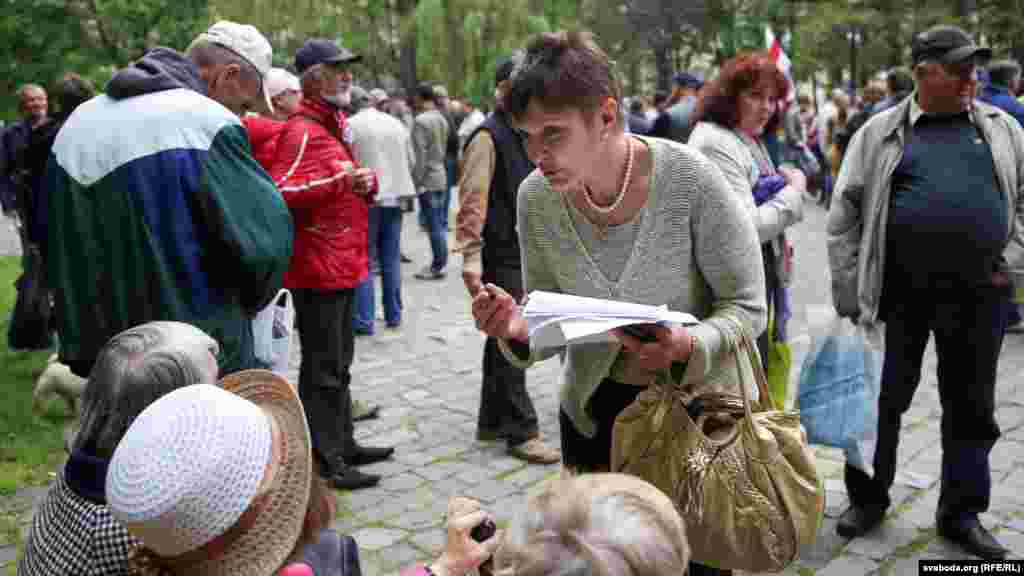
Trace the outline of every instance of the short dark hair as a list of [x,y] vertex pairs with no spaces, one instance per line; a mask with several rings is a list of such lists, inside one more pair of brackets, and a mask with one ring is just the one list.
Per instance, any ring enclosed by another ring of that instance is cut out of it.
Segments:
[[993,63],[988,67],[989,81],[993,84],[1005,87],[1009,87],[1011,83],[1021,75],[1021,66],[1017,62],[1010,60],[1005,60]]
[[430,100],[432,101],[436,99],[436,93],[433,85],[429,83],[423,82],[418,85],[416,89],[416,96],[422,100]]
[[774,86],[778,98],[784,98],[788,90],[788,80],[765,51],[741,53],[729,60],[723,65],[717,78],[705,85],[700,92],[695,110],[695,121],[710,121],[728,128],[734,128],[739,121],[739,95],[767,80]]
[[95,96],[96,92],[91,82],[77,74],[69,71],[61,77],[52,90],[55,102],[60,113],[65,116],[70,115],[77,107]]
[[537,35],[528,44],[523,62],[510,78],[510,86],[503,98],[504,109],[514,118],[523,116],[532,100],[549,110],[560,110],[578,108],[585,112],[591,112],[597,109],[605,99],[612,98],[621,102],[621,88],[614,74],[612,63],[605,52],[598,46],[592,33],[583,31],[561,31]]
[[905,68],[899,67],[891,70],[886,76],[886,82],[888,90],[892,94],[899,94],[912,91],[914,87],[914,82],[911,73]]

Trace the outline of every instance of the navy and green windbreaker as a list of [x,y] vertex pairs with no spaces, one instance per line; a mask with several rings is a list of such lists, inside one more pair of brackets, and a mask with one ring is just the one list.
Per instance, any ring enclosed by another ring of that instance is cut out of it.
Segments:
[[111,336],[130,327],[153,320],[174,320],[194,324],[219,341],[221,374],[256,366],[250,319],[279,289],[292,252],[293,227],[290,213],[271,179],[252,157],[246,133],[235,114],[205,95],[206,87],[192,62],[170,49],[158,48],[113,77],[105,94],[84,103],[70,116],[55,140],[46,175],[49,221],[46,251],[50,284],[55,288],[61,360],[86,377],[100,349]]

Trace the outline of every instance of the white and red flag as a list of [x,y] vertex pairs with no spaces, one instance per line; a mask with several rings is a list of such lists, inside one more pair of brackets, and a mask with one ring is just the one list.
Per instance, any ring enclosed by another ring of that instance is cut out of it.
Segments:
[[791,73],[791,61],[784,51],[781,42],[774,34],[770,27],[765,28],[767,50],[769,55],[775,63],[777,67],[785,76],[788,82],[788,92],[782,100],[790,103],[795,97],[795,92],[793,79]]

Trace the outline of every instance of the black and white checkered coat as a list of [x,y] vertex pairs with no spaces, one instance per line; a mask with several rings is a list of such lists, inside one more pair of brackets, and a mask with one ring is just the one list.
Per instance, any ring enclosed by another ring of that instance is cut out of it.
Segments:
[[127,575],[127,555],[136,542],[127,531],[110,513],[107,507],[89,501],[76,494],[69,486],[61,473],[34,515],[24,554],[18,565],[18,576],[98,576]]

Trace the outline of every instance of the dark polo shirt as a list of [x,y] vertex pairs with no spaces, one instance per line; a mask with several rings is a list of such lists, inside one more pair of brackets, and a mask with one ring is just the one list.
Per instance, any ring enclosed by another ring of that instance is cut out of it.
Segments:
[[906,133],[904,154],[892,177],[887,236],[885,291],[888,295],[904,295],[924,289],[961,289],[988,283],[997,265],[1008,234],[1008,220],[1006,198],[998,183],[991,149],[966,112],[951,116],[918,115],[911,112],[912,127]]

